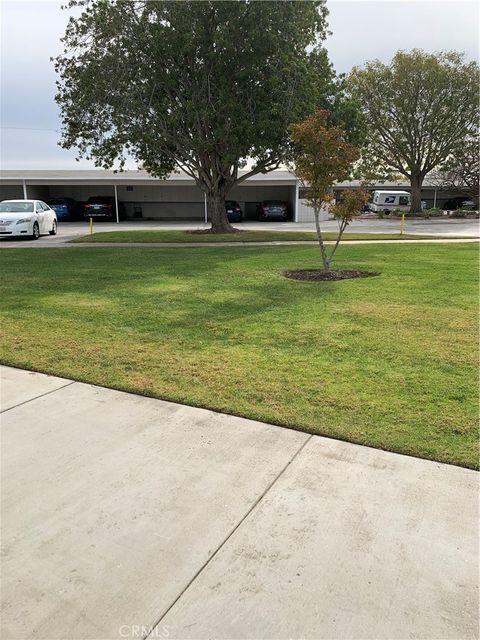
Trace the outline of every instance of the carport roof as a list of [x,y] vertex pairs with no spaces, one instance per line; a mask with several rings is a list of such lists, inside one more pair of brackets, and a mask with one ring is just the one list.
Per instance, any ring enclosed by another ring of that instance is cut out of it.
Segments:
[[[0,183],[9,184],[21,184],[23,180],[30,184],[53,184],[57,183],[78,184],[87,184],[100,182],[110,184],[146,184],[158,183],[167,185],[194,184],[193,179],[184,172],[172,173],[167,179],[162,180],[151,175],[146,170],[125,170],[121,172],[112,170],[92,169],[85,170],[79,169],[62,170],[54,169],[12,169],[0,171]],[[283,185],[296,185],[298,181],[294,174],[285,169],[280,169],[264,174],[257,174],[247,179],[244,184]],[[378,181],[369,188],[382,189],[395,189],[410,188],[410,183],[405,181]],[[361,187],[361,180],[338,182],[334,187],[335,189],[356,188]],[[427,178],[424,181],[423,188],[440,188]]]
[[[366,186],[366,188],[379,190],[384,189],[395,190],[399,190],[406,187],[410,188],[410,181],[403,180],[377,181]],[[334,189],[359,188],[364,184],[359,180],[352,180],[334,184]],[[435,182],[426,177],[423,182],[423,188],[441,188]]]
[[[0,171],[0,182],[7,183],[20,183],[24,180],[31,184],[40,184],[60,182],[69,183],[78,183],[101,182],[112,184],[126,184],[137,183],[149,184],[153,183],[172,184],[194,184],[194,180],[188,175],[182,172],[171,174],[165,181],[150,175],[146,170],[127,170],[120,172],[99,169],[89,170],[55,170],[51,169],[39,170],[26,170],[16,169]],[[297,181],[294,175],[286,170],[278,170],[265,174],[257,174],[247,179],[244,183],[280,184],[295,185]]]

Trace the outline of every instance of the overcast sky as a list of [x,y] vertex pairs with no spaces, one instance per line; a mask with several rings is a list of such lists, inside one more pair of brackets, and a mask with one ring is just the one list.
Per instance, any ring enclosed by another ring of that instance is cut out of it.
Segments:
[[[93,166],[85,161],[77,164],[74,151],[66,151],[57,146],[60,124],[57,107],[54,102],[55,76],[50,58],[61,51],[59,39],[63,34],[68,14],[60,9],[61,3],[56,0],[1,0],[1,116],[0,163],[2,168],[63,168]],[[337,72],[348,72],[353,65],[360,65],[374,57],[387,62],[398,49],[422,48],[428,51],[452,49],[465,52],[468,58],[478,60],[479,22],[479,6],[476,1],[452,0],[330,0],[328,4],[330,29],[334,34],[328,38],[326,45]]]

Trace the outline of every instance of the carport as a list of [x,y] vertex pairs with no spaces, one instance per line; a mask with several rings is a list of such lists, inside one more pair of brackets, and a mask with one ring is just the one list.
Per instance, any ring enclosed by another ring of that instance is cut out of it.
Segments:
[[[141,170],[129,170],[122,172],[98,170],[9,170],[0,172],[0,200],[19,198],[37,198],[43,200],[60,197],[70,197],[82,203],[92,196],[114,196],[118,202],[124,203],[127,218],[160,221],[206,221],[207,212],[204,193],[197,187],[191,177],[182,173],[172,174],[167,180],[160,180]],[[275,171],[268,174],[252,176],[231,191],[228,198],[239,202],[246,219],[255,219],[256,205],[263,200],[280,200],[289,202],[293,220],[297,221],[298,207],[298,188],[296,178],[287,171]]]

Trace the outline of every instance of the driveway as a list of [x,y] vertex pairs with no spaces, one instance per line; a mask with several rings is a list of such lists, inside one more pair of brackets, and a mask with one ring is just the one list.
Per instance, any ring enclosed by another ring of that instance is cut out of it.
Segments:
[[2,366],[2,538],[4,549],[2,572],[2,639],[233,638],[333,638],[452,638],[464,640],[478,637],[478,523],[477,474],[473,471],[327,439],[248,420]]
[[[479,220],[449,219],[415,220],[407,219],[405,226],[405,233],[409,234],[441,236],[446,238],[458,236],[476,238],[480,236]],[[88,224],[83,222],[64,222],[59,224],[57,237],[45,236],[36,241],[22,239],[18,240],[2,239],[2,247],[49,246],[61,244],[78,237],[87,235],[89,231]],[[130,220],[118,223],[95,223],[94,232],[108,231],[129,230],[191,229],[210,228],[207,224],[197,222],[179,223]],[[362,219],[353,221],[348,228],[347,232],[376,233],[390,234],[399,232],[399,220]],[[315,231],[314,223],[272,222],[245,222],[235,224],[236,228],[247,230],[297,231]],[[338,225],[335,220],[322,222],[322,228],[326,231],[338,231]]]

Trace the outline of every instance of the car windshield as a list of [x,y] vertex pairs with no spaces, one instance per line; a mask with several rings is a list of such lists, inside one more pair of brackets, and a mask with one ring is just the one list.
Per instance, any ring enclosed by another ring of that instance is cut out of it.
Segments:
[[47,203],[49,206],[56,205],[62,205],[67,204],[67,201],[62,199],[51,199],[47,201]]
[[108,196],[99,196],[95,197],[90,197],[88,200],[89,203],[107,204],[111,202],[112,198]]
[[33,202],[22,202],[6,201],[0,203],[0,213],[4,212],[15,213],[29,212],[33,212]]

